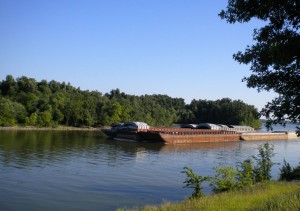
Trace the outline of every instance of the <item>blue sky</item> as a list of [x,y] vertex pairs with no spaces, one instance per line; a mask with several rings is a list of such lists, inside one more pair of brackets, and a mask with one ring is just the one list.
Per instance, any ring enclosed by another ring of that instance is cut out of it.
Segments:
[[188,0],[25,0],[0,0],[0,80],[4,79],[9,74],[16,78],[23,76],[34,78],[39,81],[43,79],[69,82],[75,87],[79,87],[83,90],[97,90],[104,93],[117,88],[128,94],[140,95],[149,94],[166,94],[172,97],[182,97],[188,104],[193,99],[201,99],[214,100],[228,97],[234,100],[239,99],[260,109],[276,95],[271,92],[265,92],[259,93],[254,89],[247,88],[245,83],[241,81],[243,77],[250,75],[249,66],[241,65],[232,59],[232,55],[238,51],[242,51],[252,43],[252,35],[254,27],[259,27],[259,22],[253,21],[249,23],[231,25],[220,19],[217,13],[226,8],[227,0],[210,1]]

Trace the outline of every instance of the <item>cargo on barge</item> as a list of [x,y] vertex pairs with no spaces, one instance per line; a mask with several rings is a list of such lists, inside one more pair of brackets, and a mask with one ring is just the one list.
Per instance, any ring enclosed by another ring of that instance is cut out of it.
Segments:
[[[129,140],[142,142],[165,143],[171,144],[180,143],[219,142],[233,142],[240,141],[269,140],[287,140],[289,135],[285,132],[269,133],[258,133],[251,129],[247,126],[245,126],[243,131],[243,126],[231,127],[223,126],[218,129],[198,129],[194,127],[174,128],[150,128],[146,123],[140,122],[130,122],[122,124],[114,124],[111,129],[103,129],[102,131],[110,138],[116,140]],[[203,124],[201,124],[201,128],[203,128]]]
[[168,143],[186,143],[209,142],[221,142],[238,141],[240,140],[240,136],[237,132],[233,131],[216,130],[198,129],[190,129],[178,128],[174,129],[166,128],[155,128],[153,129],[138,131],[137,134],[138,141],[161,142]]

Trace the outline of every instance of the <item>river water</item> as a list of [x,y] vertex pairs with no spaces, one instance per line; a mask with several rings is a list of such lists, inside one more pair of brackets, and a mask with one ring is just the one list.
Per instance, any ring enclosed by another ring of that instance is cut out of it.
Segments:
[[[227,165],[235,165],[253,155],[257,155],[257,147],[266,142],[258,141],[251,142],[200,144],[186,144],[168,145],[144,143],[118,142],[107,140],[100,132],[84,131],[0,131],[0,210],[114,210],[118,208],[127,208],[152,204],[159,204],[165,201],[177,202],[186,198],[192,194],[192,189],[182,188],[185,175],[181,172],[184,166],[192,168],[198,175],[214,175],[214,169],[221,161]],[[284,157],[293,167],[300,162],[300,140],[290,140],[288,141],[273,141],[275,155],[271,161],[280,164],[272,166],[272,178],[277,180]],[[208,195],[211,190],[206,185],[204,190]]]

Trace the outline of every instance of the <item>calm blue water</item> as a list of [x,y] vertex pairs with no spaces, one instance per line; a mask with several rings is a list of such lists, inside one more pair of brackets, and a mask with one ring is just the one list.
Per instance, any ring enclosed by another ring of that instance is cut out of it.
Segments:
[[[165,201],[173,202],[182,200],[191,195],[191,189],[182,188],[185,175],[179,172],[186,166],[191,168],[199,175],[215,175],[212,168],[223,162],[227,165],[234,165],[252,155],[257,155],[257,146],[266,142],[256,141],[252,142],[202,144],[189,144],[167,145],[118,142],[107,140],[101,136],[100,132],[70,132],[48,131],[0,131],[0,210],[114,210],[118,208],[141,206],[148,204],[159,204]],[[278,174],[284,158],[293,166],[297,165],[300,161],[300,140],[291,140],[289,141],[273,141],[276,153],[273,161],[281,164],[273,166],[272,173],[274,179],[278,179]],[[210,189],[206,187],[205,192],[210,194]]]

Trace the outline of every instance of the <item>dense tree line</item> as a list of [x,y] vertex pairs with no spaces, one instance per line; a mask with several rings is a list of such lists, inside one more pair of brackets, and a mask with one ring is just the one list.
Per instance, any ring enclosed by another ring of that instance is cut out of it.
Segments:
[[254,106],[246,104],[240,100],[236,100],[232,101],[231,99],[227,98],[222,98],[224,99],[214,101],[206,100],[193,100],[190,104],[186,106],[189,113],[188,117],[186,118],[186,122],[211,122],[220,124],[235,125],[249,125],[258,129],[261,125],[261,123],[258,119],[258,111]]
[[84,91],[65,83],[61,83],[53,80],[49,82],[43,80],[39,82],[32,78],[25,77],[25,76],[15,79],[11,75],[7,75],[5,80],[0,81],[0,126],[7,126],[20,125],[46,127],[59,125],[76,126],[107,126],[117,122],[136,121],[142,121],[154,126],[167,126],[176,123],[192,123],[209,122],[223,124],[235,124],[250,125],[255,127],[259,127],[258,112],[254,106],[248,105],[239,100],[233,101],[227,98],[215,101],[201,100],[193,100],[190,104],[186,104],[182,98],[172,98],[166,95],[148,95],[138,96],[125,94],[118,89],[112,91],[108,93],[103,94],[97,91]]

